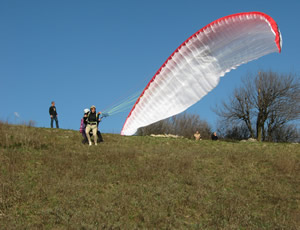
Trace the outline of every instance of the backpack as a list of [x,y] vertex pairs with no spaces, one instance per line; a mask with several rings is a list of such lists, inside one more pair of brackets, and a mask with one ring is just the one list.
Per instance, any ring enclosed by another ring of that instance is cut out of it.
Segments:
[[79,131],[81,133],[85,132],[85,127],[84,120],[82,117]]

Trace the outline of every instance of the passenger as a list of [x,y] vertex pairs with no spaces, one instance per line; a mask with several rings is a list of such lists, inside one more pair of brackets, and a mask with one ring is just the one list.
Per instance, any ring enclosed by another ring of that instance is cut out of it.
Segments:
[[89,114],[89,109],[84,109],[84,115],[82,119],[81,118],[80,130],[79,130],[82,135],[84,139],[82,141],[83,144],[89,143],[88,142],[87,136],[85,131],[87,122],[86,119],[87,121],[88,112]]
[[93,106],[91,106],[90,111],[87,115],[87,118],[86,123],[87,121],[86,130],[85,128],[87,138],[90,146],[92,145],[90,133],[90,131],[92,131],[94,138],[94,142],[96,146],[97,144],[97,137],[98,125],[101,119],[100,120],[99,115],[102,113],[100,112],[96,113],[96,108],[93,104]]

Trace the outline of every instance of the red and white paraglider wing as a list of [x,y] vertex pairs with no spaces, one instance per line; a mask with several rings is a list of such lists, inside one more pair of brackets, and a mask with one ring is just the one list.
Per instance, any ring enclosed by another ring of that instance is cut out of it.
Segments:
[[231,70],[243,64],[273,52],[281,52],[281,36],[276,23],[271,17],[263,13],[257,12],[250,12],[231,15],[217,20],[204,27],[189,38],[179,47],[175,51],[165,62],[152,78],[136,102],[128,116],[121,132],[122,135],[132,135],[136,133],[137,129],[182,112],[197,102],[210,91],[216,87],[221,77]]

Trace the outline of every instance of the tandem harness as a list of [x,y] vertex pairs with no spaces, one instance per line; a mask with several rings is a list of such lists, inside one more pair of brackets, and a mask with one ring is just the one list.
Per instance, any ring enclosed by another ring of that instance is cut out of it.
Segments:
[[99,118],[98,114],[94,113],[96,114],[91,114],[93,113],[89,112],[87,118],[87,124],[92,125],[98,125],[98,116]]

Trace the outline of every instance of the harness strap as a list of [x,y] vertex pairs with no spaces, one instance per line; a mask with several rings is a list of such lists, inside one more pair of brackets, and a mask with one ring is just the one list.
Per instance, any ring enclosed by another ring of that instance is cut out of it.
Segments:
[[[96,121],[90,122],[89,120],[90,112],[91,114],[90,110],[87,116],[87,124],[92,125],[96,125],[99,123]],[[96,120],[98,120],[98,116],[99,117],[97,113],[96,114]]]

